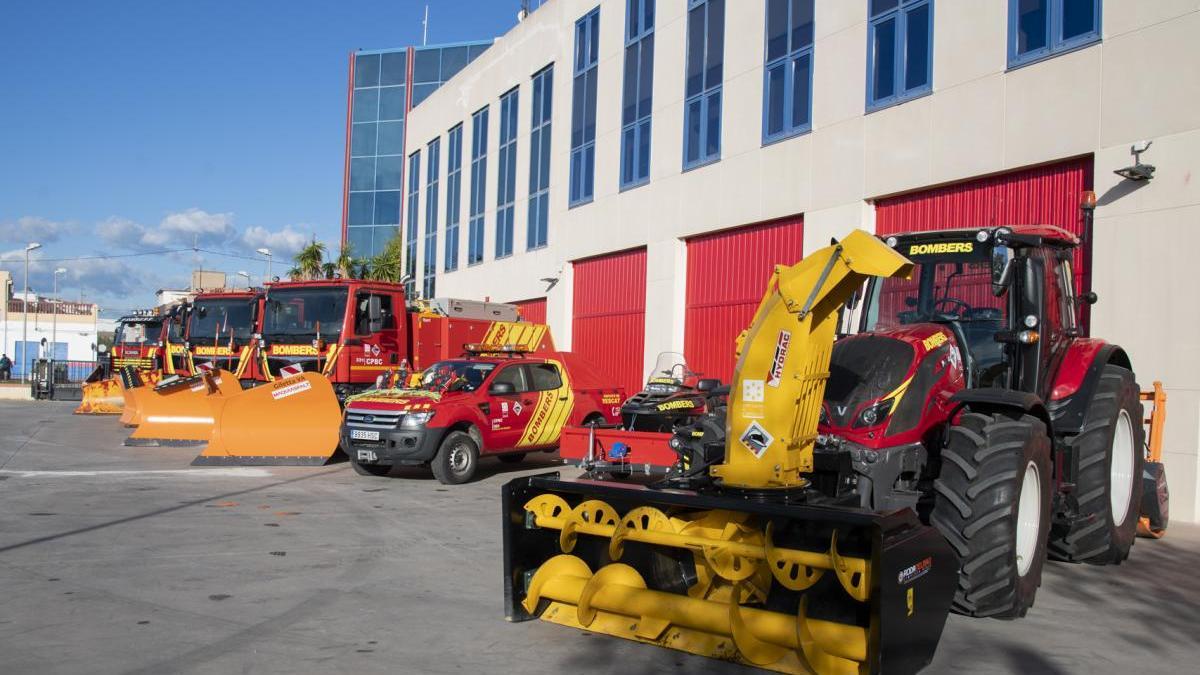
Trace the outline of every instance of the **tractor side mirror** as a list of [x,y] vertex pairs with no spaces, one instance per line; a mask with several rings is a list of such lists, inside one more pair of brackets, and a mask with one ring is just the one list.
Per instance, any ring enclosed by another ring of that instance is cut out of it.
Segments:
[[1078,296],[1078,300],[1081,304],[1094,305],[1098,300],[1098,296],[1094,291],[1089,291]]
[[374,333],[379,332],[383,327],[382,304],[382,300],[380,296],[374,295],[370,295],[368,303],[369,332]]
[[697,390],[703,393],[708,393],[719,387],[721,383],[719,379],[713,378],[703,378],[698,380],[697,385]]
[[991,265],[992,283],[992,291],[994,296],[999,297],[1005,293],[1011,282],[1013,270],[1013,259],[1012,250],[1007,246],[998,244],[993,248]]
[[515,386],[509,382],[494,382],[489,388],[489,394],[494,395],[510,395],[515,393]]

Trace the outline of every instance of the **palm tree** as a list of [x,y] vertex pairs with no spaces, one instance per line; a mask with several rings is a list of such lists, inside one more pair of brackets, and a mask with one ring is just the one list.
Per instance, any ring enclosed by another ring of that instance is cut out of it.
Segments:
[[388,242],[384,250],[370,260],[369,265],[370,270],[369,279],[381,281],[398,282],[403,276],[403,245],[400,237],[395,237]]
[[287,275],[291,281],[298,281],[303,279],[304,273],[302,269],[298,266],[294,266],[288,271]]
[[316,279],[322,277],[324,272],[322,267],[325,261],[326,245],[314,239],[299,251],[293,259],[303,278],[310,279]]
[[323,278],[328,279],[333,279],[338,272],[336,265],[332,262],[324,262],[321,267]]
[[345,278],[352,278],[356,260],[353,255],[353,248],[349,241],[345,241],[340,247],[338,255],[334,262],[336,270]]

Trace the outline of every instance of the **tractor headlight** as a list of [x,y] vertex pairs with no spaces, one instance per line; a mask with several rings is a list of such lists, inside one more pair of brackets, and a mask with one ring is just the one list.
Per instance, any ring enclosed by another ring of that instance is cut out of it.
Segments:
[[402,418],[400,426],[404,429],[416,429],[425,425],[428,421],[432,419],[435,413],[434,411],[425,411],[405,414]]
[[883,421],[889,414],[893,405],[894,399],[887,399],[866,408],[860,412],[853,426],[858,427],[873,426]]

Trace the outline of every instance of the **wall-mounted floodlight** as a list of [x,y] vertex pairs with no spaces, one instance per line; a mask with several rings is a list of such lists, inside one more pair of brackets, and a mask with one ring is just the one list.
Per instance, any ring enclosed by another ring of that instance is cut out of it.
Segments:
[[1156,167],[1150,164],[1143,164],[1140,160],[1140,155],[1147,150],[1151,146],[1153,141],[1148,140],[1138,142],[1131,146],[1131,153],[1135,159],[1135,164],[1115,170],[1114,173],[1125,179],[1135,181],[1149,180],[1153,178]]

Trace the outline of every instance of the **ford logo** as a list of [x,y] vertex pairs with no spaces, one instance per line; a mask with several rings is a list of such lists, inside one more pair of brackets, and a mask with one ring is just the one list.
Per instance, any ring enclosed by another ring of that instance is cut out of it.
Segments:
[[375,422],[375,415],[364,415],[362,419],[364,423],[370,424]]

